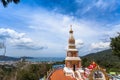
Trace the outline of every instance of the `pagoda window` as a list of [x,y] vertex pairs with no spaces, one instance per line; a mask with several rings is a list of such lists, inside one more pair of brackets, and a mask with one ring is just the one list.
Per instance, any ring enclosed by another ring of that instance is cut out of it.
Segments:
[[72,56],[71,51],[70,53],[69,51],[67,56],[70,57]]
[[69,67],[71,67],[71,62],[69,60],[67,63],[67,67],[71,68]]

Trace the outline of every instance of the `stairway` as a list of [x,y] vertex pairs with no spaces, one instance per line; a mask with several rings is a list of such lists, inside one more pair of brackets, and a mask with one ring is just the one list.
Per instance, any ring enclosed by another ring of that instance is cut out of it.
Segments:
[[76,80],[84,80],[79,72],[80,71],[78,71],[74,72],[74,73]]

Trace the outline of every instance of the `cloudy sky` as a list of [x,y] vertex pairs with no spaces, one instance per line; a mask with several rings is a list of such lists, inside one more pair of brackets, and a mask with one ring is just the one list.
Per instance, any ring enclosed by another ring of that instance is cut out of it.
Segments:
[[[19,4],[15,5],[16,4],[9,4],[7,8],[4,8],[2,4],[0,2],[0,43],[5,42],[6,47],[7,51],[6,55],[11,56],[23,56],[44,57],[65,57],[66,55],[67,42],[69,37],[69,33],[70,25],[74,26],[73,27],[74,32],[74,36],[76,40],[76,45],[79,51],[79,56],[81,56],[85,55],[89,53],[95,52],[107,49],[109,49],[110,40],[109,38],[117,35],[117,32],[120,32],[120,1],[116,0],[21,0]],[[0,49],[0,55],[3,54],[3,50],[1,46]]]

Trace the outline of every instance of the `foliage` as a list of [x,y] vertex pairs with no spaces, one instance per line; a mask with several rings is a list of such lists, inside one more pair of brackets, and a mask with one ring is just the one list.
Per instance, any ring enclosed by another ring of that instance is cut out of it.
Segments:
[[6,65],[0,65],[0,80],[10,80],[10,78],[8,77],[15,75],[12,73],[16,70],[14,66]]
[[119,35],[113,38],[111,38],[111,45],[110,43],[112,50],[113,54],[119,57],[120,59],[120,33],[118,33]]
[[92,61],[94,61],[99,65],[104,68],[107,69],[108,73],[110,71],[116,71],[120,70],[120,61],[118,57],[113,55],[112,54],[112,50],[110,49],[108,50],[107,50],[95,53],[88,54],[88,55],[81,57],[82,59],[82,66],[85,67],[89,66]]
[[14,2],[16,4],[20,2],[20,0],[1,0],[2,3],[5,8],[9,3]]
[[46,75],[47,75],[47,71],[49,71],[49,70],[52,66],[52,64],[43,63],[39,64],[34,64],[22,63],[18,63],[16,67],[12,66],[11,64],[11,66],[7,65],[4,65],[0,66],[0,80],[39,80],[39,78],[41,78]]
[[33,73],[29,73],[31,72],[25,70],[25,69],[18,71],[17,76],[17,80],[39,80],[35,77],[37,76]]
[[4,73],[4,72],[1,68],[0,70],[0,80],[2,80],[3,79],[5,74]]
[[28,65],[22,69],[18,70],[17,73],[17,80],[39,80],[39,78],[41,78],[45,75],[47,74],[47,71],[51,68],[46,66],[49,66],[47,65],[51,66],[49,65],[51,64],[46,64],[42,63],[44,64],[34,64]]

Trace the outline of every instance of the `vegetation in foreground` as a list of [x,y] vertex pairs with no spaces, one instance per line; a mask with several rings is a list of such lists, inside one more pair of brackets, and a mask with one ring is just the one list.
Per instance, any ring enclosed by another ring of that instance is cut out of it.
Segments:
[[[23,62],[21,64],[21,62],[17,64],[16,64],[15,68],[12,64],[11,66],[9,65],[1,65],[0,68],[0,80],[40,80],[38,79],[43,78],[52,67],[52,65],[59,64],[64,64],[64,61],[60,62],[57,62],[53,64],[52,63],[50,64],[46,63],[36,64],[28,64],[27,62],[27,64]],[[90,64],[93,60],[103,68],[104,68],[108,71],[106,72],[118,72],[119,74],[120,70],[119,72],[120,68],[120,61],[119,57],[112,54],[112,50],[110,49],[108,50],[107,50],[95,53],[92,53],[82,57],[81,56],[82,60],[82,66],[85,67],[89,66]]]
[[97,65],[98,64],[107,70],[107,72],[112,72],[110,71],[119,72],[120,74],[120,33],[117,34],[119,35],[112,38],[111,39],[111,44],[110,42],[111,49],[99,52],[86,55],[87,56],[82,57],[83,66],[87,66],[91,63],[90,62],[94,60],[96,63],[97,61]]
[[111,38],[111,44],[110,45],[112,49],[112,53],[120,58],[120,33],[118,33],[118,36]]
[[119,69],[120,71],[120,61],[119,57],[112,54],[112,50],[110,48],[109,50],[105,50],[100,52],[88,54],[88,55],[82,57],[82,63],[83,67],[87,66],[93,61],[94,61],[103,68],[104,68],[108,71],[107,72],[115,71],[113,72],[120,72]]
[[19,63],[17,66],[17,67],[5,65],[1,65],[0,68],[0,80],[38,80],[47,74],[47,71],[53,66],[50,64],[45,63],[39,64],[31,64]]

